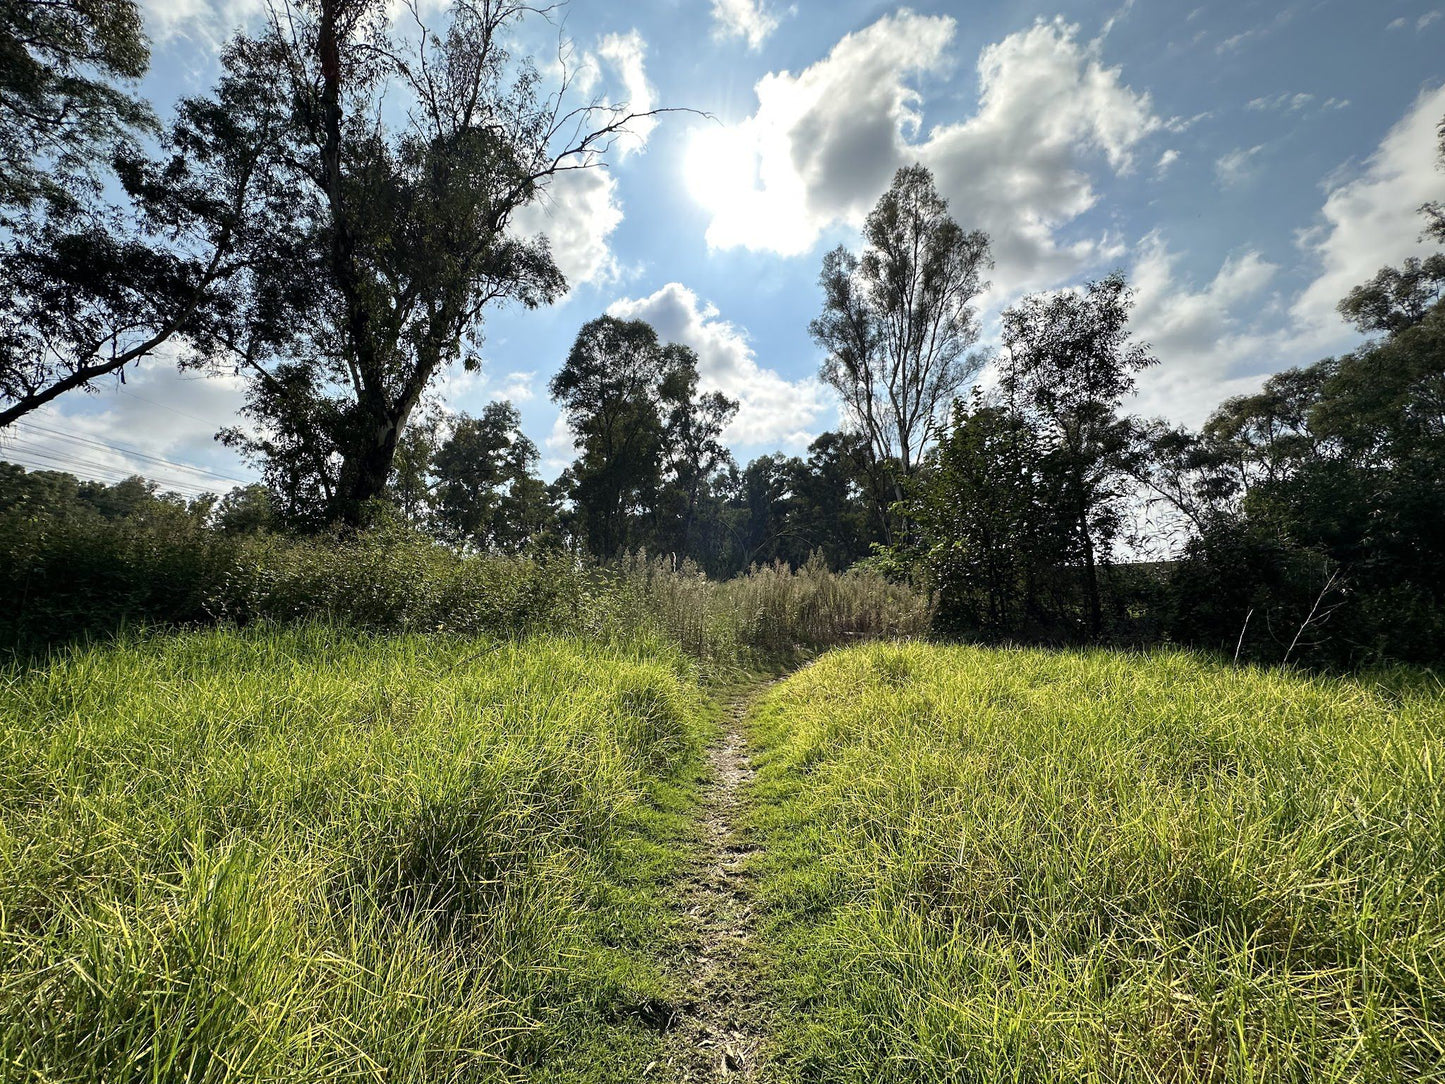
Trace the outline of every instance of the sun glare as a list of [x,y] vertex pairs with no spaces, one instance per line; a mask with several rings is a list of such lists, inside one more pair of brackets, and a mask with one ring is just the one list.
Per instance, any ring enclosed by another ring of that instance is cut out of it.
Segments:
[[684,172],[688,189],[697,201],[714,213],[725,212],[746,200],[754,189],[755,157],[752,148],[742,134],[729,129],[709,127],[694,133],[685,153]]

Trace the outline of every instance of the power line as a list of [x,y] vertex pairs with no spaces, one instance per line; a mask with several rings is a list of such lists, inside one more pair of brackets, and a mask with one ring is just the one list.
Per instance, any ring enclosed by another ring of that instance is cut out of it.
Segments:
[[22,427],[52,436],[83,443],[107,450],[153,462],[176,469],[208,476],[241,485],[249,484],[244,480],[226,475],[192,464],[172,460],[125,445],[52,429],[27,420],[16,423]]
[[[48,448],[23,445],[15,445],[5,451],[16,451],[24,460],[41,462],[39,469],[50,469],[57,468],[81,477],[84,473],[99,474],[103,477],[88,477],[84,479],[112,485],[136,474],[121,466],[61,455]],[[200,496],[212,491],[197,481],[153,476],[152,481],[188,496]]]

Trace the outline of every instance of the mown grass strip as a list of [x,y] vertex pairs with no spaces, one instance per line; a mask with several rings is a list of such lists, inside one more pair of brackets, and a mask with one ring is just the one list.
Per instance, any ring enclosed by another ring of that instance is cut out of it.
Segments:
[[1445,1076],[1445,791],[1441,785],[1445,699],[1437,679],[1401,672],[1364,679],[1331,679],[1221,666],[1184,653],[998,651],[914,645],[877,645],[830,654],[775,688],[751,723],[759,749],[755,823],[765,840],[762,898],[780,1031],[775,1052],[783,1079],[809,1082],[1076,1081],[1426,1081]]
[[66,653],[44,666],[10,670],[0,691],[0,1078],[56,1081],[359,1080],[626,1080],[661,1049],[648,1009],[677,995],[659,962],[678,935],[666,895],[684,856],[701,746],[709,725],[704,700],[681,657],[551,639],[513,643],[417,636],[376,637],[315,626],[298,629],[194,632]]

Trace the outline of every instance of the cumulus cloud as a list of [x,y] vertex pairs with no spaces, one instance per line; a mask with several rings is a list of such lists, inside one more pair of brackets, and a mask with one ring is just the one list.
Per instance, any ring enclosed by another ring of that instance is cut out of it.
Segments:
[[779,24],[779,18],[760,0],[712,0],[712,11],[715,37],[724,38],[740,37],[744,39],[750,49],[757,50]]
[[490,397],[497,400],[505,400],[516,404],[530,401],[536,397],[535,380],[537,373],[533,371],[517,371],[507,373],[498,384],[489,391]]
[[1260,377],[1239,371],[1272,351],[1273,334],[1240,313],[1258,314],[1257,302],[1271,284],[1279,268],[1252,250],[1229,257],[1206,285],[1197,288],[1179,273],[1177,258],[1157,231],[1147,236],[1138,247],[1129,278],[1136,291],[1136,306],[1130,323],[1135,336],[1148,343],[1161,364],[1140,375],[1138,412],[1151,416],[1157,415],[1196,427],[1223,397],[1253,389]]
[[[604,167],[564,172],[553,178],[544,196],[515,215],[513,225],[522,236],[545,235],[550,242],[555,260],[573,289],[579,284],[615,281],[620,270],[608,241],[625,214],[617,194],[617,181]],[[625,34],[609,34],[601,39],[594,53],[582,53],[572,74],[574,88],[587,95],[609,76],[616,92],[604,100],[636,114],[656,109],[657,95],[645,72],[646,42],[635,29]],[[656,118],[642,117],[634,120],[613,145],[621,161],[644,150],[656,125]]]
[[1105,237],[1063,243],[1056,233],[1094,205],[1098,198],[1088,170],[1092,157],[1120,175],[1132,170],[1134,149],[1143,138],[1162,127],[1147,94],[1133,92],[1099,57],[1099,43],[1081,43],[1076,28],[1060,20],[1042,21],[984,49],[978,59],[979,106],[970,118],[923,132],[918,77],[948,70],[956,25],[950,17],[920,15],[904,9],[840,40],[826,57],[798,74],[772,73],[756,83],[757,111],[736,125],[699,132],[688,162],[695,192],[713,213],[706,237],[714,248],[742,247],[794,256],[809,251],[828,227],[859,224],[899,167],[917,160],[931,168],[957,219],[992,235],[1000,285],[1010,289],[1058,279],[1097,259],[1117,257],[1118,249]]
[[618,200],[616,179],[603,168],[563,172],[556,176],[538,200],[522,208],[513,218],[514,228],[523,236],[545,235],[550,243],[555,261],[566,277],[570,288],[586,283],[599,283],[614,280],[619,269],[609,243],[610,236],[623,219],[623,210]]
[[699,384],[703,391],[718,390],[740,402],[739,412],[723,436],[731,444],[803,447],[813,438],[809,427],[825,411],[826,399],[821,385],[815,380],[787,381],[775,371],[759,365],[744,330],[724,319],[717,308],[680,283],[671,282],[645,298],[619,299],[606,310],[619,319],[641,319],[652,325],[664,341],[686,344],[697,353],[699,361]]
[[1301,247],[1318,263],[1319,273],[1293,304],[1290,312],[1301,329],[1318,329],[1318,334],[1339,336],[1344,326],[1334,307],[1351,288],[1370,277],[1381,267],[1423,253],[1420,237],[1423,223],[1417,209],[1425,202],[1445,197],[1445,176],[1436,167],[1438,121],[1445,109],[1444,86],[1422,92],[1400,121],[1392,127],[1356,177],[1333,185],[1325,198],[1320,223],[1300,236]]

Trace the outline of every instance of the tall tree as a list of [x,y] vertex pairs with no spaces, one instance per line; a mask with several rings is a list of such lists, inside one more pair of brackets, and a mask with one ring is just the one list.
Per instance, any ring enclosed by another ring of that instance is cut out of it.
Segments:
[[1130,341],[1127,324],[1133,296],[1122,276],[1116,274],[1088,284],[1084,290],[1029,296],[1002,314],[1001,388],[1011,408],[1034,417],[1050,449],[1049,465],[1059,478],[1058,499],[1071,530],[1074,554],[1083,570],[1090,634],[1099,635],[1103,621],[1098,565],[1107,558],[1120,526],[1130,454],[1137,446],[1132,425],[1117,412],[1134,387],[1136,373],[1157,362],[1145,345]]
[[[516,236],[511,220],[562,172],[596,166],[633,116],[623,107],[568,104],[568,76],[549,90],[533,63],[511,56],[506,38],[534,7],[520,0],[454,0],[439,26],[430,26],[417,3],[409,5],[414,28],[392,26],[388,0],[303,0],[273,7],[267,32],[234,40],[222,59],[227,80],[268,80],[277,90],[255,108],[284,140],[286,153],[266,160],[266,185],[291,196],[291,213],[247,229],[245,255],[275,272],[249,280],[197,352],[196,362],[244,369],[252,382],[245,412],[255,429],[230,433],[230,440],[262,461],[272,454],[278,433],[291,433],[322,480],[313,487],[327,499],[326,516],[359,520],[367,503],[383,494],[399,439],[426,390],[452,364],[475,369],[486,309],[506,300],[532,307],[553,301],[566,286],[545,241]],[[272,257],[283,250],[296,254],[286,266]]]
[[900,170],[865,222],[861,257],[840,246],[825,257],[820,281],[824,294],[824,311],[809,325],[813,338],[827,353],[820,376],[839,392],[849,421],[867,436],[875,466],[897,464],[890,499],[902,500],[904,479],[913,474],[953,400],[982,364],[967,352],[979,333],[972,302],[987,287],[980,275],[990,265],[988,239],[981,231],[965,231],[953,220],[927,169],[918,164]]
[[698,394],[697,355],[684,345],[661,343],[650,324],[602,316],[582,326],[565,363],[548,385],[579,442],[580,455],[564,476],[589,551],[607,559],[638,546],[663,546],[674,552],[687,544],[702,487],[709,477],[731,461],[719,437],[738,405],[717,392]]
[[[254,215],[256,162],[268,152],[268,126],[255,120],[257,93],[268,94],[273,77],[248,85],[232,81],[212,102],[183,101],[176,126],[160,138],[161,156],[152,161],[138,145],[158,127],[148,108],[117,85],[143,74],[148,57],[137,10],[128,0],[0,0],[0,428],[63,395],[123,369],[190,330],[217,285],[241,270],[234,260],[238,223]],[[223,144],[229,169],[214,169],[213,147]],[[126,196],[118,207],[106,202],[106,191]]]
[[534,473],[539,456],[537,446],[519,430],[520,416],[512,403],[495,401],[487,404],[479,418],[460,415],[453,423],[450,434],[440,444],[432,461],[438,526],[445,537],[484,549],[514,552],[547,526],[550,510],[545,498],[545,488]]

